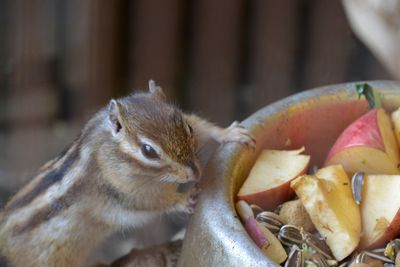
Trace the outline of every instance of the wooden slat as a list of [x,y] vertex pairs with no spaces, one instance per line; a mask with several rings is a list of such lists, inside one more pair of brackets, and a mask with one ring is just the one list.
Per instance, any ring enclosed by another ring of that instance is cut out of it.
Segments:
[[[100,107],[106,104],[111,97],[118,91],[121,84],[120,74],[118,71],[120,57],[119,42],[121,33],[119,30],[122,1],[118,0],[114,1],[102,0],[73,0],[67,2],[66,7],[67,12],[66,17],[66,44],[64,58],[63,57],[66,87],[71,91],[71,109],[72,117],[81,121],[86,118],[94,112]],[[70,25],[80,25],[72,30]]]
[[374,80],[389,80],[393,78],[379,61],[373,55],[369,49],[353,34],[352,38],[352,47],[351,52],[348,59],[348,70],[346,74],[346,80],[349,81]]
[[8,120],[6,113],[6,108],[8,96],[8,84],[10,72],[10,67],[8,62],[8,58],[9,40],[9,32],[11,27],[10,18],[11,14],[10,5],[9,1],[0,1],[0,26],[0,44],[0,132],[4,131],[6,127]]
[[[9,3],[8,13],[10,20],[8,32],[8,47],[7,60],[10,68],[7,99],[5,112],[10,128],[7,136],[3,136],[5,142],[1,144],[0,172],[7,173],[33,171],[45,160],[49,157],[47,146],[48,138],[44,137],[44,132],[48,132],[48,127],[55,121],[57,106],[54,84],[52,80],[52,62],[55,53],[54,38],[54,6],[52,1],[43,1],[35,0],[29,1],[17,0]],[[1,184],[15,185],[24,178],[6,175],[1,177]]]
[[4,86],[7,64],[6,65],[7,58],[7,51],[9,47],[9,38],[8,34],[10,26],[10,16],[11,14],[10,5],[9,1],[1,1],[0,4],[0,26],[1,24],[0,31],[0,95],[5,90]]
[[304,72],[305,81],[302,88],[310,88],[323,85],[342,82],[346,80],[346,74],[352,63],[348,61],[350,53],[352,39],[351,32],[340,1],[321,0],[319,1],[311,1],[310,10],[309,34],[307,42],[307,49],[306,53],[308,56],[305,63],[305,74]]
[[52,81],[51,72],[51,61],[54,55],[54,37],[52,29],[53,22],[52,18],[53,11],[51,3],[39,4],[43,2],[38,0],[28,1],[18,0],[13,2],[11,10],[13,17],[13,29],[10,33],[10,50],[9,59],[12,63],[12,73],[10,77],[10,89],[11,93],[7,112],[13,127],[26,127],[27,124],[32,124],[44,126],[49,124],[54,118],[56,110],[55,93]]
[[162,1],[154,0],[138,0],[133,2],[131,9],[131,16],[130,23],[131,27],[130,52],[131,56],[130,61],[130,75],[129,88],[147,90],[148,79],[153,79],[163,88],[169,99],[176,99],[178,96],[178,83],[177,79],[180,66],[180,44],[182,32],[182,26],[181,22],[183,14],[182,13],[183,1],[179,0]]
[[6,144],[6,150],[1,150],[0,161],[0,188],[16,189],[21,186],[36,173],[39,167],[49,160],[53,158],[63,151],[67,146],[76,136],[79,130],[71,125],[63,126],[54,128],[42,127],[30,128],[23,130],[13,131],[12,134],[0,136]]
[[189,56],[191,57],[188,78],[188,94],[187,99],[189,108],[214,121],[225,125],[231,122],[234,118],[236,99],[235,97],[238,79],[240,54],[240,30],[242,14],[243,1],[238,0],[230,1],[228,0],[224,1],[205,0],[193,2],[193,13],[192,46],[189,52]]
[[298,1],[285,0],[265,1],[254,1],[251,7],[250,22],[251,35],[250,33],[248,77],[247,85],[244,89],[243,96],[244,105],[246,113],[251,113],[260,108],[274,101],[289,95],[293,92],[296,57],[297,39]]
[[371,51],[367,50],[369,51],[367,51],[369,55],[366,59],[366,70],[363,76],[360,80],[396,80],[396,77],[390,73],[389,74],[389,70],[385,68],[381,62],[379,62],[377,58],[372,55]]

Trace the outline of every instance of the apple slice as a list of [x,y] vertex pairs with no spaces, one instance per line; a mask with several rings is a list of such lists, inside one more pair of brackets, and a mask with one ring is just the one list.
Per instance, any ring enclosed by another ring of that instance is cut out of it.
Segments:
[[400,175],[366,175],[364,178],[364,182],[362,194],[361,209],[363,232],[360,244],[360,248],[376,248],[382,246],[392,239],[400,234],[400,199],[399,195],[400,189]]
[[290,181],[300,175],[306,172],[310,160],[310,156],[300,154],[304,151],[304,147],[297,150],[265,150],[260,154],[249,175],[239,191],[237,198],[240,200],[244,200],[250,204],[255,204],[259,206],[264,210],[270,211],[275,209],[280,204],[292,198],[293,194],[293,190],[290,187]]
[[400,144],[400,108],[398,108],[398,109],[393,112],[392,111],[391,117],[394,128],[396,139],[398,143],[399,146]]
[[306,175],[299,177],[291,182],[291,186],[301,200],[304,206],[316,228],[321,235],[326,238],[326,243],[330,248],[335,258],[339,261],[351,254],[357,246],[360,240],[361,230],[361,221],[360,210],[353,198],[350,186],[350,181],[346,173],[341,165],[332,165],[319,170],[314,176]]
[[362,171],[368,174],[399,174],[398,164],[400,163],[399,150],[393,130],[390,118],[382,108],[378,108],[370,111],[358,119],[346,128],[335,142],[328,155],[325,165],[342,164],[347,173],[351,175],[358,171]]

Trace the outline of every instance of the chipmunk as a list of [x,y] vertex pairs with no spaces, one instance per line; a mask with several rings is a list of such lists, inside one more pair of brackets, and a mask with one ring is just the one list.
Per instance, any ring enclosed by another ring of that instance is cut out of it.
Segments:
[[140,92],[112,101],[90,119],[79,136],[68,149],[42,167],[36,176],[15,195],[6,205],[0,215],[0,255],[4,262],[13,267],[74,266],[82,266],[93,248],[114,232],[129,228],[140,228],[163,213],[175,211],[193,212],[198,189],[195,185],[198,181],[201,174],[196,151],[208,141],[212,139],[220,143],[238,142],[254,148],[255,142],[248,132],[236,122],[224,129],[214,125],[198,116],[184,113],[178,108],[166,102],[165,96],[161,88],[156,85],[154,81],[149,81],[149,92]]

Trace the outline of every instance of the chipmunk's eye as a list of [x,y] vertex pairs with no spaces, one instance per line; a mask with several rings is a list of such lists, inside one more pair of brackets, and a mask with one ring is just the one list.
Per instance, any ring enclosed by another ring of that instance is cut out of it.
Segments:
[[156,160],[154,159],[159,159],[159,155],[157,153],[154,148],[147,144],[142,144],[141,149],[142,154],[149,159]]

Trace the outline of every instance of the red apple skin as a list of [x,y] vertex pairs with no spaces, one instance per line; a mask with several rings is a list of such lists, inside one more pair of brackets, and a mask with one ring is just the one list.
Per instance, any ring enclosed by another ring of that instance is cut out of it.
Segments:
[[366,250],[380,248],[385,246],[388,242],[396,237],[400,234],[400,209],[399,209],[393,219],[389,226],[381,236],[372,243],[370,244],[360,244],[359,250],[360,249],[368,249]]
[[381,135],[377,119],[377,113],[378,109],[373,109],[368,112],[355,121],[346,128],[338,138],[334,145],[331,149],[327,157],[327,162],[334,155],[347,148],[357,146],[366,146],[374,148],[385,151],[382,135]]
[[290,181],[271,189],[248,195],[244,195],[238,196],[238,200],[243,200],[250,204],[256,204],[264,210],[268,211],[272,211],[276,209],[279,205],[293,198],[294,196],[294,192],[290,185]]
[[281,204],[293,198],[295,194],[293,189],[290,186],[291,181],[300,176],[306,173],[309,167],[309,161],[305,168],[296,176],[292,179],[288,181],[273,188],[263,191],[258,192],[253,194],[237,196],[237,200],[236,201],[240,200],[244,200],[249,204],[255,204],[262,208],[263,210],[268,211],[273,211]]

